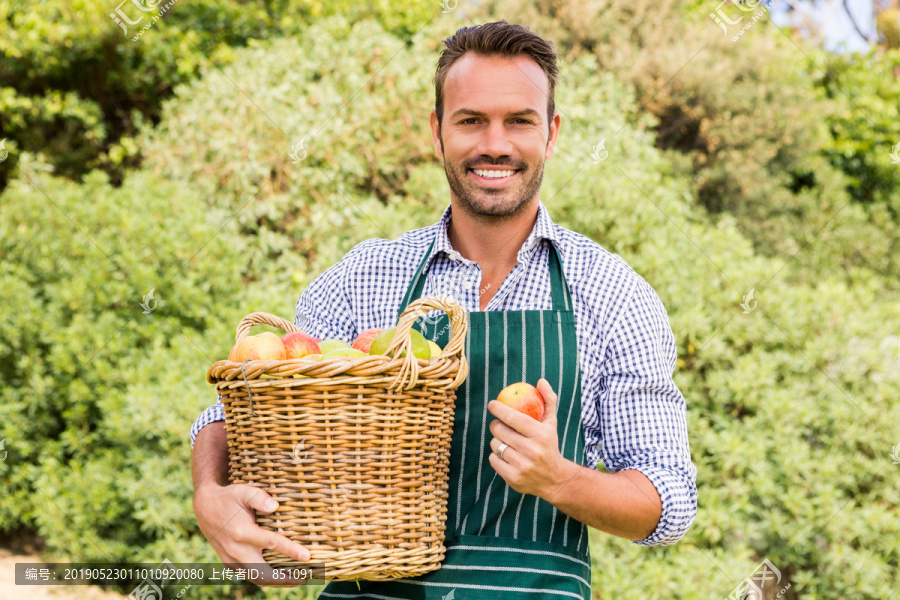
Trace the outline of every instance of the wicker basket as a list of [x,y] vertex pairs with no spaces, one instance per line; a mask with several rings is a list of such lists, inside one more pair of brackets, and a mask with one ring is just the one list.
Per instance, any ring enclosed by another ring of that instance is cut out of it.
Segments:
[[[258,526],[281,533],[311,550],[311,560],[304,563],[269,549],[262,549],[263,558],[272,566],[315,566],[314,578],[329,580],[384,580],[417,576],[439,568],[445,553],[444,542],[450,450],[456,390],[469,374],[463,346],[468,324],[466,312],[454,300],[444,297],[426,297],[411,303],[398,319],[397,334],[388,350],[407,351],[401,359],[377,355],[354,358],[268,360],[218,361],[208,371],[207,380],[215,385],[224,406],[231,481],[263,488],[280,503],[277,512],[255,516]],[[413,358],[409,331],[415,320],[432,310],[442,310],[450,316],[451,336],[441,355],[429,361]],[[265,323],[289,332],[298,330],[291,322],[264,312],[244,316],[237,329],[236,342],[245,338],[253,325]]]

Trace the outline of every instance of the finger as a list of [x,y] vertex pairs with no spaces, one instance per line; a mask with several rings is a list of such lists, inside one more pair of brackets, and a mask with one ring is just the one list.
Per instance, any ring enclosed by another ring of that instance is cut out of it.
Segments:
[[232,486],[239,502],[244,506],[263,513],[269,513],[275,511],[278,507],[278,502],[262,489],[252,486],[239,484]]
[[544,399],[545,405],[544,415],[542,419],[542,423],[551,422],[555,423],[558,404],[558,397],[546,379],[541,378],[536,387],[539,392]]
[[490,464],[501,478],[509,485],[510,479],[515,469],[508,463],[501,459],[495,453],[490,453],[488,459]]
[[490,445],[492,452],[500,460],[511,464],[511,460],[516,459],[514,455],[515,451],[513,446],[509,445],[504,449],[502,459],[500,456],[500,446],[504,443],[495,437],[490,443]]
[[509,431],[514,431],[521,435],[527,436],[532,433],[532,428],[537,426],[537,422],[530,416],[524,414],[515,409],[505,405],[497,400],[493,400],[488,403],[488,410],[496,419],[492,424],[497,422],[497,426],[505,426]]
[[301,562],[309,561],[311,555],[309,550],[300,544],[293,542],[282,534],[270,531],[257,526],[253,526],[244,536],[244,542],[257,549],[270,549],[295,559]]
[[[492,423],[489,428],[494,437],[500,442],[504,442],[513,447],[520,448],[524,448],[527,444],[528,437],[518,431],[498,420]],[[535,421],[529,417],[524,417],[533,424],[536,425]]]

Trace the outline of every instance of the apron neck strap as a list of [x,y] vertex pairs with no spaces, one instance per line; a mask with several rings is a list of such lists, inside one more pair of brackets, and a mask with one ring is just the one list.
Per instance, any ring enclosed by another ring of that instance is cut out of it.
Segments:
[[[550,243],[549,259],[548,257],[551,286],[552,310],[557,311],[572,311],[571,297],[565,279],[559,255],[554,245]],[[435,243],[433,239],[417,269],[415,274],[398,308],[397,319],[411,302],[420,298],[424,289],[425,279],[423,272],[426,263]]]
[[407,289],[403,299],[400,304],[397,315],[398,320],[399,316],[411,302],[420,298],[424,289],[425,278],[422,275],[425,265],[432,250],[435,244],[435,237],[432,241],[425,253],[410,284]]
[[551,285],[551,293],[553,310],[558,311],[568,311],[572,310],[572,303],[568,287],[566,283],[561,261],[558,252],[553,243],[549,241],[549,259],[548,257]]

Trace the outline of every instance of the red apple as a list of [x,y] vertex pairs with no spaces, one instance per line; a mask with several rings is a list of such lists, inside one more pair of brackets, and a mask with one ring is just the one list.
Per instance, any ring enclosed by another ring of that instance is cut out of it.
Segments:
[[541,420],[544,414],[544,400],[542,396],[535,387],[525,382],[519,382],[508,386],[501,391],[497,397],[497,401],[511,407],[539,421]]
[[271,332],[265,332],[260,334],[247,337],[235,346],[228,358],[234,362],[242,362],[247,359],[256,360],[283,360],[287,358],[287,351],[280,337]]
[[359,334],[353,342],[352,347],[368,354],[372,343],[377,336],[384,330],[380,328],[373,328],[364,331]]
[[312,354],[319,354],[319,349],[318,342],[313,337],[301,332],[292,332],[283,336],[281,339],[286,349],[287,354],[287,358],[300,358]]

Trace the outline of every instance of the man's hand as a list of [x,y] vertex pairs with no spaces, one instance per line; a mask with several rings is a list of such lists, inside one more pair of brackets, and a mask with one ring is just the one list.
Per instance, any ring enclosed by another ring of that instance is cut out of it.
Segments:
[[306,583],[306,581],[281,578],[273,579],[272,568],[266,565],[261,552],[263,548],[272,549],[303,562],[311,560],[309,550],[280,534],[266,530],[256,525],[254,510],[263,513],[272,513],[279,505],[262,489],[247,485],[228,485],[228,452],[224,422],[220,421],[205,426],[196,437],[192,457],[192,471],[195,491],[193,501],[194,511],[201,531],[208,540],[224,564],[234,568],[244,568],[251,563],[262,572],[262,578],[254,581],[257,585],[280,587],[292,587]]
[[[509,486],[519,493],[535,495],[549,501],[564,484],[574,476],[578,466],[574,463],[565,459],[560,452],[557,430],[557,396],[545,379],[540,379],[536,387],[545,400],[544,416],[540,422],[495,400],[488,403],[488,411],[497,418],[488,426],[494,438],[490,442],[491,453],[489,457],[490,464]],[[509,447],[504,450],[502,461],[499,456],[500,443],[506,443]]]
[[278,503],[261,489],[247,485],[235,485],[221,486],[212,482],[197,489],[194,494],[193,505],[199,527],[225,565],[234,568],[244,568],[251,564],[261,572],[262,577],[253,583],[275,587],[293,587],[307,582],[303,580],[285,579],[273,579],[271,568],[266,565],[261,552],[263,548],[274,550],[301,561],[310,561],[310,553],[308,549],[280,534],[263,529],[256,524],[254,512],[270,513],[277,509]]

